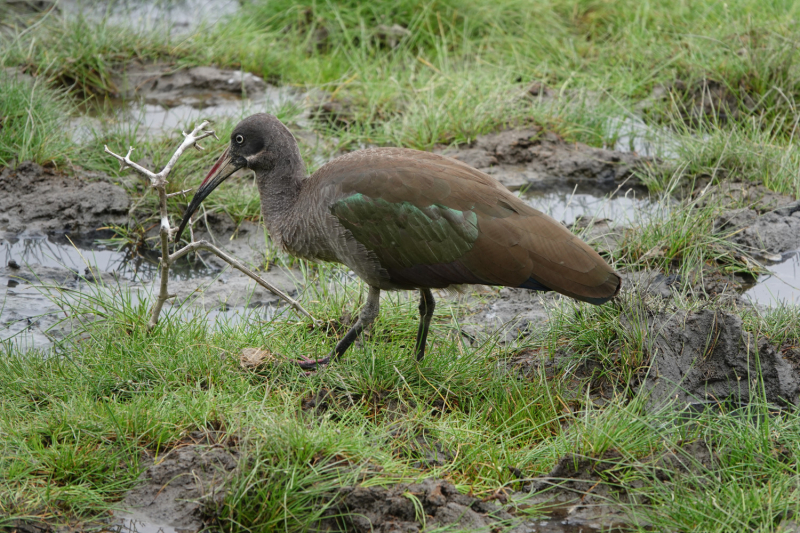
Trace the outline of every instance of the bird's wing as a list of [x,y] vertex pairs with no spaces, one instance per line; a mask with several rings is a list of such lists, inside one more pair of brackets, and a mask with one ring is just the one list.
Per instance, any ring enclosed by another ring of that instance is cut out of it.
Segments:
[[374,255],[393,280],[400,285],[438,287],[461,283],[478,283],[557,291],[582,300],[598,303],[612,297],[618,290],[619,278],[598,254],[555,220],[525,204],[491,177],[460,162],[435,154],[399,149],[378,149],[357,152],[329,163],[314,176],[327,199],[330,211],[358,242]]

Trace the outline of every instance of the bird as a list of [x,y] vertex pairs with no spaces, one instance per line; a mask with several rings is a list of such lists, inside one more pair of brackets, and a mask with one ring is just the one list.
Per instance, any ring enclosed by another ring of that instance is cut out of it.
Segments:
[[265,226],[271,238],[280,249],[302,259],[341,263],[350,269],[368,285],[368,297],[355,323],[324,358],[297,360],[302,369],[313,370],[339,359],[379,314],[381,290],[419,290],[419,324],[414,348],[418,362],[423,360],[435,302],[432,290],[464,285],[508,286],[538,291],[554,291],[583,302],[600,305],[614,298],[621,288],[621,277],[597,252],[553,218],[526,204],[491,176],[448,156],[405,148],[382,147],[357,150],[331,160],[308,177],[295,136],[276,116],[260,112],[241,120],[231,132],[230,142],[196,191],[177,230],[176,242],[202,201],[235,171],[246,167],[255,174]]

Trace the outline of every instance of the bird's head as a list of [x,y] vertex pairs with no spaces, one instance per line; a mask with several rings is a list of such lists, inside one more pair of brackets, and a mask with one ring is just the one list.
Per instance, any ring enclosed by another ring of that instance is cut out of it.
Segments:
[[246,168],[253,170],[260,179],[267,179],[274,175],[290,175],[297,171],[298,161],[301,166],[302,161],[296,141],[291,133],[275,116],[259,112],[244,119],[231,132],[229,145],[216,162],[197,190],[178,229],[175,240],[178,241],[189,220],[205,198],[209,196],[214,189],[239,169]]

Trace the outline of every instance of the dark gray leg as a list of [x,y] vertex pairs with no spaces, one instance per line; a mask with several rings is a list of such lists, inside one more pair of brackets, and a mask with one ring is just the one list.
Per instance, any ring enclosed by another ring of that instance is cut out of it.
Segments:
[[380,306],[380,288],[370,287],[366,303],[362,309],[357,321],[341,340],[337,343],[335,347],[327,357],[317,360],[305,359],[297,362],[300,367],[307,370],[313,370],[320,366],[325,365],[343,355],[362,331],[372,323],[379,314]]
[[416,355],[417,361],[423,361],[427,338],[432,317],[434,313],[435,305],[434,298],[430,289],[420,289],[421,296],[419,305],[420,317],[420,321],[416,343]]

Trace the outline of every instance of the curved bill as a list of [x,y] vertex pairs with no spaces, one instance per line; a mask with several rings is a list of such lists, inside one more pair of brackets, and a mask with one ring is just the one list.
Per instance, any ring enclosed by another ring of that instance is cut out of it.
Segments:
[[179,241],[182,233],[194,212],[195,212],[205,198],[220,184],[242,166],[233,163],[230,154],[230,145],[221,155],[197,190],[193,198],[186,211],[176,234],[175,242]]

